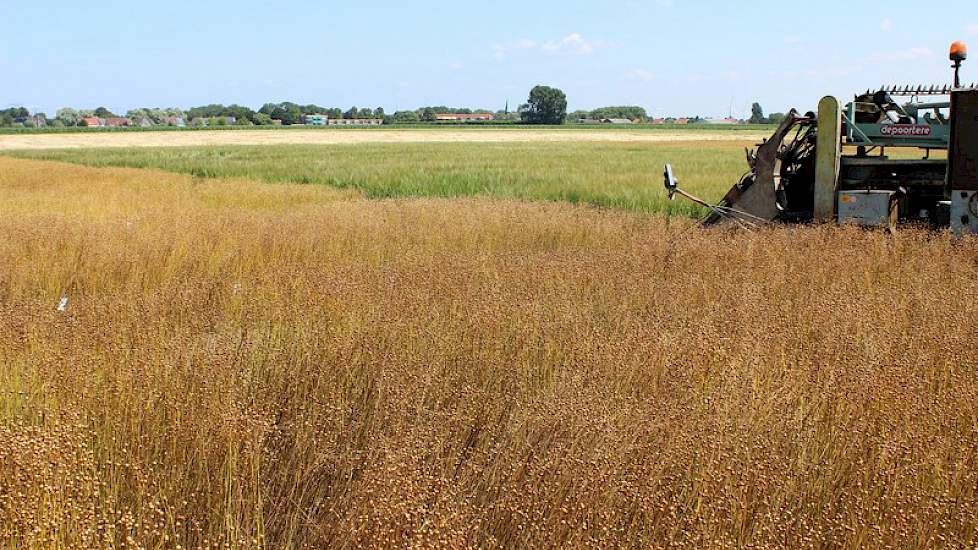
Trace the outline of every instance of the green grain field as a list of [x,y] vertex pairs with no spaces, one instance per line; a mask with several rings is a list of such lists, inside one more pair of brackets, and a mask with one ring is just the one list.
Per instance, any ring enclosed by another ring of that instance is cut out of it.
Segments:
[[700,209],[685,201],[670,202],[662,188],[661,175],[664,163],[672,163],[686,189],[708,200],[717,200],[747,170],[742,149],[753,144],[749,141],[687,141],[662,143],[573,142],[547,143],[417,143],[338,145],[289,145],[79,149],[8,152],[20,158],[66,161],[96,167],[121,167],[157,169],[205,178],[247,178],[271,183],[316,184],[359,191],[371,199],[487,197],[533,201],[557,201],[642,212],[659,212],[674,215],[700,215]]

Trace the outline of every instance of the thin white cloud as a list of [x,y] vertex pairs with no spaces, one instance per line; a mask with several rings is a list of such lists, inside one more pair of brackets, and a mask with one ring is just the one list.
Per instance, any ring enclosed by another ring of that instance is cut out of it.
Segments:
[[931,58],[935,55],[932,49],[924,47],[914,47],[909,49],[880,52],[870,56],[870,60],[876,62],[897,62],[912,61]]
[[625,74],[628,80],[632,80],[645,82],[649,82],[655,79],[655,75],[650,71],[646,69],[638,68],[639,69],[634,69]]
[[789,45],[795,45],[803,43],[805,40],[801,36],[786,36],[783,40],[784,44]]
[[888,32],[892,30],[893,24],[892,20],[890,18],[886,18],[881,21],[879,26],[880,30],[884,32]]
[[553,40],[543,43],[541,47],[543,51],[550,53],[570,53],[580,55],[585,55],[593,53],[597,46],[596,43],[588,41],[579,33],[572,33],[558,40]]
[[978,23],[973,23],[965,26],[965,32],[969,33],[970,34],[978,34]]
[[456,71],[461,70],[465,68],[465,65],[461,63],[451,63],[448,68],[451,70]]
[[553,55],[563,54],[568,55],[588,55],[605,46],[604,42],[587,40],[581,33],[574,32],[559,39],[540,42],[529,39],[523,39],[508,43],[493,45],[493,51],[496,59],[501,60],[516,52],[525,51],[535,51]]

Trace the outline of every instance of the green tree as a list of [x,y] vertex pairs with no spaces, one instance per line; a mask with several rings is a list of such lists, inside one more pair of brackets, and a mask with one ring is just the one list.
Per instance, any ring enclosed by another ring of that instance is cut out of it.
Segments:
[[568,114],[567,120],[572,122],[576,122],[580,120],[590,118],[592,114],[588,111],[578,110]]
[[126,118],[132,121],[133,125],[139,125],[141,121],[144,117],[150,119],[152,123],[152,118],[149,114],[149,110],[144,108],[129,109],[126,114]]
[[421,119],[417,112],[413,111],[399,111],[394,113],[393,118],[393,123],[403,124],[418,123]]
[[637,106],[613,106],[596,109],[590,113],[590,118],[601,119],[616,119],[643,120],[647,120],[647,114],[644,108]]
[[165,109],[155,108],[148,108],[143,110],[147,113],[146,114],[154,124],[165,124],[167,115]]
[[94,116],[101,118],[111,118],[118,117],[114,113],[107,108],[102,106],[99,107],[94,110]]
[[[221,104],[213,104],[209,105],[191,108],[189,112],[191,118],[201,118],[234,117],[236,121],[246,120],[250,121],[256,113],[249,108],[234,104],[226,106]],[[281,109],[283,116],[289,114],[285,109]],[[293,109],[297,112],[299,110]]]
[[0,111],[0,125],[5,126],[23,126],[23,123],[18,122],[17,119],[26,120],[30,117],[30,113],[25,107],[15,107]]
[[274,123],[272,117],[265,113],[256,113],[253,118],[254,124],[262,126],[271,125]]
[[773,113],[767,117],[767,121],[772,124],[779,124],[779,125],[783,122],[786,117],[785,113]]
[[56,111],[55,119],[60,121],[65,126],[73,126],[77,125],[80,118],[79,112],[71,108],[63,108]]
[[298,124],[302,122],[303,116],[302,106],[289,102],[277,103],[279,104],[269,103],[264,105],[259,111],[259,113],[267,114],[274,120],[278,120],[285,125]]
[[17,118],[26,118],[30,116],[30,113],[28,109],[24,107],[15,107],[8,110],[12,117]]
[[436,120],[437,113],[434,108],[429,107],[425,107],[427,108],[422,109],[420,115],[421,120],[430,122]]
[[528,101],[521,113],[523,122],[530,124],[546,124],[559,125],[565,122],[567,111],[567,99],[563,91],[551,87],[538,85],[531,90]]
[[386,115],[385,111],[383,107],[377,107],[374,111],[374,116],[377,118],[385,118]]
[[766,122],[761,105],[755,102],[752,106],[752,114],[749,120],[750,124],[762,124]]
[[357,107],[353,106],[343,114],[343,119],[353,119],[357,118],[359,111]]

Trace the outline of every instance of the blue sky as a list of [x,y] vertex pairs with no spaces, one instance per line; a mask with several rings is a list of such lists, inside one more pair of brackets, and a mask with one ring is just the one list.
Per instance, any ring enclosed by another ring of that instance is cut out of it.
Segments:
[[[557,85],[567,93],[571,109],[637,103],[657,115],[743,115],[752,101],[759,100],[768,112],[812,107],[824,93],[846,96],[879,84],[945,83],[951,76],[946,51],[952,39],[968,39],[978,48],[978,0],[945,0],[932,6],[918,1],[858,2],[835,0],[810,1],[654,0],[456,2],[444,0],[389,1],[199,0],[194,2],[5,0],[5,27],[0,37],[0,107],[23,105],[52,114],[60,106],[89,107],[105,105],[119,112],[136,106],[189,106],[208,103],[236,103],[257,107],[266,101],[293,101],[343,107],[385,107],[388,111],[440,104],[498,109],[523,101],[534,84]],[[978,49],[964,73],[969,82],[978,79]]]

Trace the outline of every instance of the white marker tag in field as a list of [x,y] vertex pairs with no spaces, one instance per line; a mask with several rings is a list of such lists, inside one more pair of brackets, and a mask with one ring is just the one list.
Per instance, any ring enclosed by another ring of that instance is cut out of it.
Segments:
[[61,312],[65,312],[68,306],[69,300],[67,296],[63,296],[60,300],[58,305],[57,307],[57,311]]

